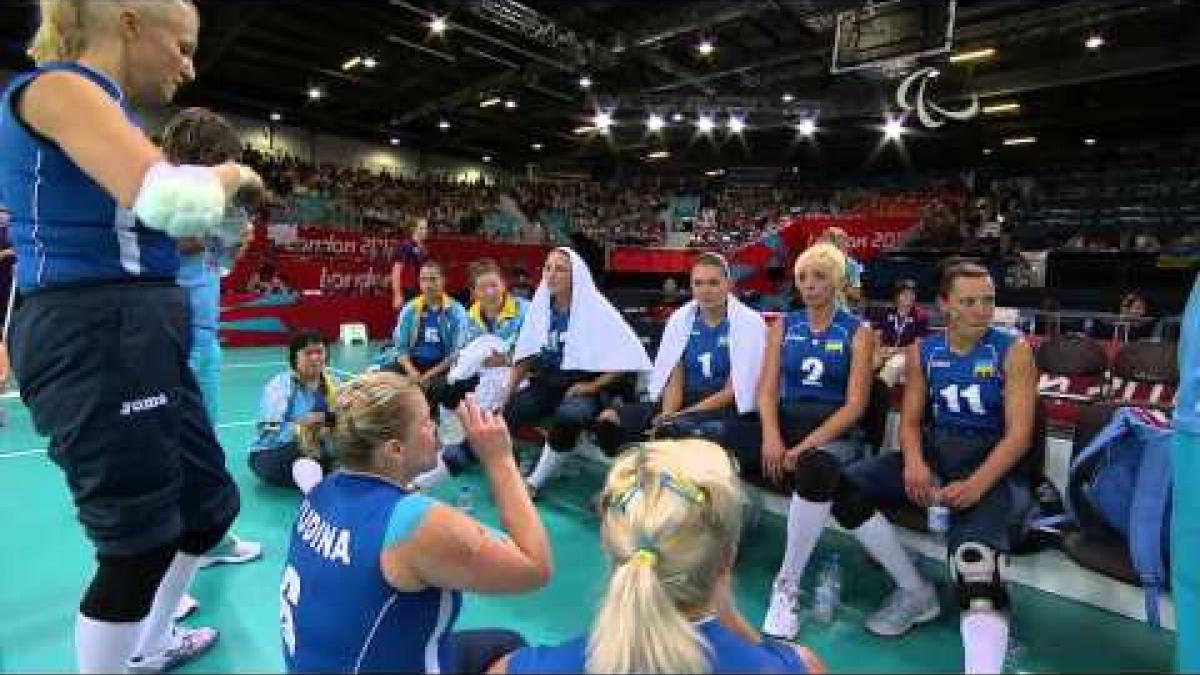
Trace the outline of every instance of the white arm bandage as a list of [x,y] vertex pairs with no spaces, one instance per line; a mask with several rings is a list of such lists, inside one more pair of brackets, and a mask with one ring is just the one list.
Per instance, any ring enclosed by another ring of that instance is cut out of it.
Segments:
[[187,165],[175,166],[162,161],[149,168],[134,204],[133,212],[145,227],[162,231],[174,238],[202,236],[219,230],[225,213],[226,193],[213,168]]

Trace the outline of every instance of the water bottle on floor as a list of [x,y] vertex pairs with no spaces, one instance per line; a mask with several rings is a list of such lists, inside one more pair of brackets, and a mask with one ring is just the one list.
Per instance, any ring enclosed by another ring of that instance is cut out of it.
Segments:
[[814,594],[813,609],[813,615],[816,620],[823,623],[831,623],[835,620],[838,607],[840,603],[841,585],[841,574],[840,557],[839,553],[833,553],[830,557],[829,561],[821,571]]
[[465,485],[460,488],[456,503],[456,507],[463,511],[465,514],[474,516],[474,497],[472,488],[468,485]]

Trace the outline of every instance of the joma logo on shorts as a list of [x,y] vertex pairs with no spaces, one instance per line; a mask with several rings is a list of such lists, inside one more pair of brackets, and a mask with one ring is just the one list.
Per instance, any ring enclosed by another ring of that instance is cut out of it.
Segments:
[[138,413],[147,411],[167,405],[168,401],[167,395],[161,393],[156,395],[131,401],[122,402],[120,414],[123,416],[128,416],[134,413]]

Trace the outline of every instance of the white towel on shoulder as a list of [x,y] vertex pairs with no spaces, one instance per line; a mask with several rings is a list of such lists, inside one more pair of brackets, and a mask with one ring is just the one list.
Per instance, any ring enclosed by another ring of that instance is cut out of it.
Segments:
[[[728,299],[726,314],[730,324],[730,349],[731,371],[735,401],[739,413],[748,413],[756,409],[756,396],[766,341],[766,324],[761,315],[730,295]],[[693,300],[678,309],[671,315],[663,334],[650,379],[649,392],[655,401],[660,398],[672,371],[679,362],[684,352],[698,309],[697,301]]]
[[[598,290],[585,263],[579,255],[569,248],[559,247],[554,250],[566,253],[571,260],[572,274],[572,293],[569,324],[565,340],[562,369],[595,372],[629,372],[650,370],[651,362],[642,343],[621,314]],[[531,302],[516,343],[514,362],[538,354],[546,343],[549,330],[552,298],[544,279],[539,285]]]

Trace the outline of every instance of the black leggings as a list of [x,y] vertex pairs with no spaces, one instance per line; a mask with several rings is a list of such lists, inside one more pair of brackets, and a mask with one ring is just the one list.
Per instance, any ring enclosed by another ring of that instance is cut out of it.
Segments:
[[[292,442],[275,448],[263,448],[250,451],[248,458],[248,464],[253,473],[266,483],[278,487],[297,487],[292,474],[292,467],[295,461],[304,456],[300,451],[297,443]],[[322,458],[316,460],[327,473],[332,469],[332,460]]]

